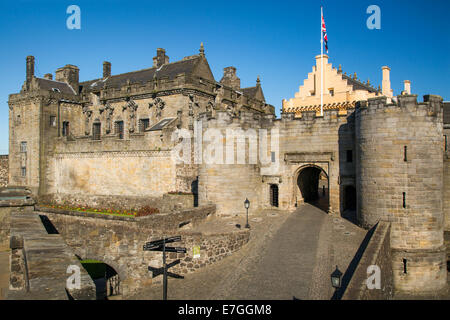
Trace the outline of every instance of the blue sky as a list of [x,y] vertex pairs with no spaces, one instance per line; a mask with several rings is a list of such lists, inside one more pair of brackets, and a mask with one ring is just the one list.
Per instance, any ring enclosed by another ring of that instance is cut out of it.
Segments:
[[[80,68],[80,81],[101,77],[103,60],[112,62],[112,73],[116,74],[150,67],[158,47],[165,48],[171,62],[193,54],[197,54],[200,43],[204,43],[206,56],[216,79],[220,80],[224,67],[235,65],[242,87],[253,86],[259,74],[267,102],[275,106],[278,116],[282,100],[292,98],[315,63],[314,56],[320,53],[320,4],[324,4],[324,13],[328,32],[330,61],[336,68],[340,63],[347,74],[357,72],[359,78],[381,86],[381,66],[391,66],[391,83],[396,95],[403,89],[403,79],[411,80],[412,92],[420,97],[428,93],[441,95],[446,100],[450,100],[449,16],[450,0],[421,1],[411,0],[367,1],[363,0],[293,1],[210,1],[117,1],[63,1],[16,1],[0,2],[0,27],[2,48],[0,55],[0,154],[8,153],[8,94],[19,92],[25,78],[25,59],[28,54],[36,57],[36,75],[40,77],[66,64],[74,64]],[[81,30],[70,30],[66,28],[67,8],[72,3],[81,8]],[[378,5],[381,10],[381,30],[369,30],[366,25],[368,5]]]

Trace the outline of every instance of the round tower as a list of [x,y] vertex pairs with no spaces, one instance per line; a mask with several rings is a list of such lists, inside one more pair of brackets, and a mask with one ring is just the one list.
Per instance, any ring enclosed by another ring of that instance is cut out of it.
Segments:
[[403,95],[397,97],[398,104],[387,104],[386,97],[371,98],[366,102],[360,102],[356,110],[355,129],[357,166],[356,170],[358,195],[357,210],[359,224],[366,228],[372,227],[380,220],[391,221],[391,234],[392,264],[394,275],[394,285],[397,290],[419,294],[424,293],[435,292],[446,287],[447,277],[445,249],[443,239],[443,147],[442,98],[438,96],[424,96],[424,103],[417,103],[417,95]]

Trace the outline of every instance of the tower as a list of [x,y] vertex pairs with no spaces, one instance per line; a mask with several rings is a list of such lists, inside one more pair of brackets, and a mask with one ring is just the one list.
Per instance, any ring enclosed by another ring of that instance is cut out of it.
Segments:
[[397,97],[399,104],[387,104],[387,97],[379,97],[360,102],[356,109],[355,127],[357,159],[356,171],[358,196],[357,206],[358,222],[366,228],[374,226],[379,220],[391,221],[391,244],[393,261],[394,283],[396,289],[417,294],[434,292],[446,287],[447,277],[445,248],[443,241],[443,201],[442,197],[443,179],[443,147],[442,98],[438,96],[424,96],[424,103],[417,103],[417,95],[403,95]]

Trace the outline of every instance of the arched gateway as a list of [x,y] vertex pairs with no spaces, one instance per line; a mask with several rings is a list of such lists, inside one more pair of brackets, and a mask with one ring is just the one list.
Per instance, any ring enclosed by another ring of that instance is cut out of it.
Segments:
[[317,165],[312,164],[308,164],[300,167],[296,172],[294,181],[295,185],[294,187],[296,202],[297,204],[303,202],[311,204],[328,213],[330,207],[329,198],[329,182],[328,175],[324,169]]

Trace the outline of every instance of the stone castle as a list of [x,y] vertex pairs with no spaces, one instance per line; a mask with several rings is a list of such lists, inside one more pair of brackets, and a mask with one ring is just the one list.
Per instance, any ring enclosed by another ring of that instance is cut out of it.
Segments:
[[[78,66],[67,65],[42,78],[34,76],[35,57],[26,58],[26,79],[20,92],[9,96],[9,186],[27,186],[40,201],[62,202],[78,205],[130,207],[149,205],[170,208],[215,204],[219,215],[245,215],[244,200],[248,197],[253,211],[267,208],[294,209],[303,202],[315,202],[318,198],[319,182],[325,179],[324,192],[327,196],[326,211],[337,216],[355,210],[357,223],[368,229],[382,220],[391,222],[391,247],[393,258],[394,282],[396,289],[411,292],[433,292],[445,288],[447,283],[446,256],[443,230],[450,230],[449,203],[450,174],[447,156],[447,129],[444,125],[444,104],[441,97],[428,94],[421,103],[410,92],[409,82],[405,82],[405,91],[395,98],[390,87],[388,67],[383,68],[383,88],[376,89],[335,69],[326,60],[325,67],[336,76],[336,85],[328,88],[323,117],[317,114],[316,68],[294,99],[284,100],[281,119],[276,119],[274,106],[266,103],[259,76],[254,87],[242,88],[235,67],[226,67],[221,81],[216,81],[211,71],[202,44],[199,53],[171,63],[164,49],[158,49],[151,68],[112,76],[110,62],[103,62],[103,77],[80,83]],[[182,150],[177,148],[182,140],[196,147]],[[179,161],[180,153],[191,161]]]

